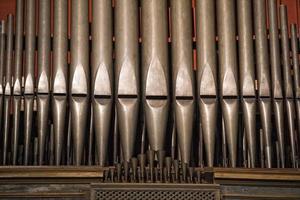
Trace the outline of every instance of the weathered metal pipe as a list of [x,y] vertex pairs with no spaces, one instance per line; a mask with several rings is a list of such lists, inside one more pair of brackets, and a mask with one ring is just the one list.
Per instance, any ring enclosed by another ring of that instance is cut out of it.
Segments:
[[238,0],[237,3],[238,32],[239,44],[239,55],[240,89],[242,97],[243,113],[244,122],[245,126],[245,131],[247,144],[250,154],[250,159],[251,167],[254,168],[256,164],[256,105],[255,82],[255,70],[254,66],[253,43],[252,16],[252,2],[248,0]]
[[[294,91],[294,95],[296,107],[297,123],[298,136],[298,140],[296,141],[299,141],[300,137],[300,78],[299,63],[298,50],[299,52],[297,33],[297,26],[294,24],[292,24],[291,27],[291,45],[292,51],[293,67],[294,77],[293,75]],[[298,157],[299,155],[300,151],[299,153],[298,151]]]
[[115,74],[116,98],[117,110],[120,135],[120,139],[122,147],[123,157],[126,162],[130,162],[130,160],[133,155],[135,144],[136,132],[138,119],[140,94],[139,93],[140,89],[139,85],[140,81],[139,74],[139,40],[139,25],[138,16],[139,18],[138,4],[138,0],[129,0],[125,1],[115,1],[115,31],[116,67]]
[[283,69],[284,93],[286,108],[287,115],[288,129],[291,149],[291,153],[292,165],[294,168],[296,165],[296,157],[295,136],[294,132],[295,127],[294,120],[295,113],[294,112],[294,106],[295,108],[294,102],[293,87],[291,71],[290,58],[289,36],[288,24],[287,11],[287,7],[284,5],[280,5],[280,19],[281,41],[281,50]]
[[218,29],[219,47],[219,56],[220,70],[219,81],[220,85],[222,109],[223,113],[225,129],[226,139],[228,145],[230,164],[231,167],[235,167],[237,159],[237,147],[238,125],[238,97],[238,70],[236,50],[235,6],[234,7],[235,0],[217,0],[217,9],[218,13],[217,18]]
[[172,31],[171,29],[172,41],[172,67],[173,91],[175,112],[175,116],[179,146],[181,153],[181,161],[188,166],[190,165],[191,147],[193,132],[194,111],[195,107],[194,90],[193,60],[192,33],[192,15],[191,10],[192,8],[191,1],[174,0],[176,1],[171,1],[171,12],[172,18],[171,23]]
[[277,133],[277,137],[279,145],[279,152],[281,164],[281,167],[285,168],[285,158],[284,141],[283,110],[283,104],[282,100],[283,96],[282,91],[282,82],[280,64],[280,54],[278,34],[277,9],[277,0],[268,0],[269,17],[269,21],[270,27],[269,26],[270,48],[271,71],[272,83],[272,92],[273,104],[276,124]]
[[13,51],[13,30],[14,18],[12,14],[7,15],[7,29],[6,46],[5,67],[5,73],[4,94],[4,105],[3,134],[3,158],[2,156],[3,165],[6,165],[8,161],[7,158],[9,144],[10,132],[10,111],[12,90],[12,73]]
[[48,126],[49,104],[50,82],[50,19],[50,0],[39,0],[39,9],[38,36],[39,34],[38,41],[38,66],[37,89],[37,125],[39,149],[38,154],[38,161],[39,165],[43,165],[45,152],[45,144],[46,136],[48,133]]
[[0,132],[2,132],[2,128],[3,110],[3,106],[4,88],[4,82],[5,64],[5,47],[6,39],[5,41],[6,34],[5,36],[6,30],[6,25],[4,20],[1,20],[1,24],[0,41]]
[[200,112],[200,116],[202,131],[205,142],[204,142],[207,161],[208,167],[212,167],[214,163],[214,155],[215,143],[216,129],[217,107],[217,76],[216,53],[215,7],[215,1],[207,0],[196,0],[196,7],[197,47],[197,79],[199,104]]
[[96,139],[96,145],[98,156],[99,165],[104,167],[107,157],[108,143],[108,139],[110,131],[110,124],[112,113],[113,89],[112,47],[112,8],[111,1],[95,0],[93,3],[93,12],[92,35],[93,46],[92,47],[92,102],[93,106],[94,120]]
[[64,141],[66,129],[66,110],[68,87],[68,75],[67,60],[68,42],[67,35],[68,5],[68,1],[54,0],[54,29],[53,52],[53,60],[52,93],[52,110],[54,130],[55,164],[58,165],[61,163],[62,149],[64,145]]
[[24,103],[25,107],[24,116],[24,165],[29,165],[29,160],[30,146],[32,139],[31,140],[32,126],[33,109],[34,95],[34,89],[35,81],[34,77],[35,55],[35,34],[36,36],[35,23],[36,18],[35,9],[36,11],[35,4],[35,0],[26,0],[26,4],[25,35],[26,33],[25,40],[26,40],[25,45],[25,70],[24,77],[25,81],[24,90]]
[[[88,14],[88,1],[84,0],[72,0],[71,35],[71,61],[69,86],[70,88],[70,100],[72,128],[74,151],[74,161],[75,165],[81,165],[83,156],[83,152],[87,122],[87,118],[89,99],[89,87],[90,83],[89,78],[90,74],[89,69],[89,49]],[[98,0],[93,2],[99,2]],[[97,12],[101,12],[98,9]]]
[[143,100],[145,112],[145,118],[148,136],[151,149],[155,151],[162,150],[164,149],[165,136],[167,124],[169,103],[169,80],[168,57],[168,48],[167,41],[168,43],[167,27],[168,29],[167,20],[167,0],[143,0],[142,2],[142,84]]
[[20,116],[21,98],[22,90],[21,92],[22,74],[22,68],[23,64],[22,60],[23,54],[23,36],[24,32],[23,28],[24,6],[24,1],[22,0],[17,0],[16,5],[16,19],[15,42],[14,59],[15,59],[14,63],[13,96],[13,121],[12,144],[12,164],[15,165],[17,164],[17,159],[19,135]]
[[259,95],[258,103],[259,101],[260,119],[262,124],[262,128],[264,137],[264,150],[266,161],[266,167],[271,169],[272,165],[272,159],[271,136],[271,127],[272,129],[271,120],[271,92],[270,90],[271,84],[269,66],[269,60],[268,45],[266,23],[266,13],[265,0],[253,0],[254,14],[254,21],[255,39],[256,61],[256,67],[258,86],[258,97]]

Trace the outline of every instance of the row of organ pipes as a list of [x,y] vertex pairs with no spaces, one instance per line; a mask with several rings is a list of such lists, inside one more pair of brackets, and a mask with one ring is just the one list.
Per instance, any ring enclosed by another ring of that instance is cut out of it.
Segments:
[[[95,165],[103,167],[114,166],[112,173],[126,180],[139,172],[139,180],[169,180],[173,171],[177,180],[180,175],[184,182],[189,174],[192,178],[194,168],[203,167],[298,168],[300,159],[300,81],[297,26],[293,23],[289,28],[286,5],[277,6],[277,0],[196,0],[194,18],[191,0],[93,0],[91,10],[87,0],[35,0],[17,0],[16,16],[8,15],[6,21],[1,21],[0,50],[0,114],[1,132],[0,159],[2,165]],[[197,68],[193,69],[195,51]],[[193,41],[193,27],[197,39]],[[89,11],[93,17],[89,24]],[[53,20],[53,33],[51,33],[51,20]]]

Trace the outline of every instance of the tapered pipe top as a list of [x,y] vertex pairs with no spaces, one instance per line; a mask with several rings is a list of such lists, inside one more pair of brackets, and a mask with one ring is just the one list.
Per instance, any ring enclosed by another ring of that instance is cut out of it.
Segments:
[[115,8],[115,35],[116,43],[115,41],[116,59],[116,69],[115,73],[116,83],[116,94],[121,95],[139,95],[139,59],[138,34],[139,30],[138,11],[138,0],[128,0],[124,1],[120,1],[116,1]]
[[240,83],[241,96],[255,96],[255,76],[253,48],[253,41],[252,18],[252,1],[246,0],[237,0],[238,20],[238,31],[239,45],[239,49]]
[[167,0],[143,0],[142,3],[142,69],[142,73],[143,91],[145,96],[168,96],[169,80],[168,76],[169,72],[168,65],[168,54],[167,43],[168,39],[167,30]]
[[13,21],[14,19],[12,14],[9,14],[7,18],[7,28],[6,47],[6,54],[5,61],[6,65],[5,82],[5,92],[4,90],[5,95],[11,95],[12,77],[12,72],[13,48]]
[[54,94],[66,94],[67,92],[67,70],[68,72],[67,63],[67,51],[68,46],[67,41],[68,43],[67,35],[68,27],[67,23],[68,17],[68,1],[55,0],[54,3],[54,29],[53,52],[53,77],[52,81],[53,91]]
[[191,1],[183,1],[179,0],[171,2],[172,28],[171,34],[172,44],[172,66],[173,88],[173,95],[177,97],[182,97],[186,96],[193,97],[194,95],[194,80],[192,64],[193,64],[192,39],[192,15],[191,10],[192,8]]
[[265,0],[255,0],[253,1],[254,13],[255,40],[256,60],[256,66],[258,85],[258,93],[260,97],[271,97],[271,92],[270,90],[271,84],[269,66],[269,62],[268,43],[267,39],[266,18],[266,13]]
[[291,42],[293,62],[294,81],[294,94],[296,98],[299,98],[300,96],[300,77],[298,53],[299,49],[298,44],[297,30],[297,26],[294,24],[292,24],[291,27]]
[[38,36],[39,34],[38,40],[39,38],[38,45],[38,74],[37,89],[38,93],[49,93],[50,91],[50,84],[49,86],[50,80],[50,1],[48,0],[40,0],[39,3],[39,21]]
[[[88,1],[84,0],[72,0],[72,9],[71,14],[72,12],[71,33],[71,56],[70,79],[70,86],[69,84],[71,94],[80,94],[87,95],[89,88],[89,70],[88,72],[89,66],[89,48],[88,15]],[[101,12],[98,9],[97,12]],[[97,44],[97,42],[94,43]]]
[[5,51],[5,37],[6,25],[4,20],[1,20],[1,24],[0,41],[0,94],[3,94],[4,79],[5,69]]
[[287,13],[287,7],[284,5],[280,5],[280,20],[281,40],[281,45],[282,53],[281,51],[283,66],[283,73],[284,87],[284,91],[285,97],[290,98],[294,97],[293,96],[293,90],[291,73],[290,58],[289,38],[288,22]]
[[25,46],[26,55],[25,62],[25,71],[24,75],[25,81],[25,88],[24,93],[27,94],[33,94],[34,92],[34,83],[35,85],[34,76],[35,56],[35,38],[36,34],[35,25],[36,16],[35,11],[36,10],[35,5],[35,0],[26,0],[26,7],[25,32],[26,36],[25,41],[26,39]]
[[270,53],[271,67],[272,87],[273,94],[272,94],[274,98],[281,98],[283,97],[282,92],[282,82],[280,66],[280,54],[278,34],[277,9],[277,1],[275,0],[268,0],[269,16],[269,20],[270,28],[269,26],[270,44]]
[[198,91],[199,95],[208,95],[217,96],[217,81],[216,58],[216,40],[215,25],[216,21],[215,16],[215,1],[209,0],[197,0],[196,5],[197,41],[197,69]]
[[13,91],[14,95],[21,95],[21,87],[22,71],[22,67],[23,43],[23,36],[24,32],[23,28],[24,10],[24,1],[22,0],[17,0],[16,7],[16,23],[15,42],[15,57],[14,55],[15,60],[14,65],[14,82],[13,87],[14,87]]
[[219,45],[219,52],[220,74],[220,82],[221,96],[238,96],[238,87],[237,83],[238,81],[237,67],[236,44],[235,6],[235,0],[217,0],[217,17]]
[[112,8],[111,1],[103,0],[94,0],[92,9],[93,9],[92,37],[93,44],[92,47],[92,90],[92,95],[112,95],[113,72],[112,69],[112,12]]

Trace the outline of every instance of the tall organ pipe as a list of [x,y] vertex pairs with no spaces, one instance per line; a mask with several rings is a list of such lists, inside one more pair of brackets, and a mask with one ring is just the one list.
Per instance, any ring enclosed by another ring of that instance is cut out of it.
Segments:
[[196,0],[196,9],[197,45],[197,77],[198,95],[200,107],[200,117],[203,136],[208,167],[213,167],[214,161],[215,140],[216,134],[217,106],[217,77],[216,54],[216,31],[215,22],[216,18],[215,7],[215,1],[207,0]]
[[93,46],[92,47],[92,90],[91,88],[92,94],[93,118],[94,122],[96,138],[96,146],[99,164],[100,166],[104,166],[106,164],[108,148],[108,141],[110,130],[110,123],[112,114],[113,88],[113,79],[112,56],[112,8],[111,1],[101,0],[93,0],[93,12],[92,35]]
[[67,56],[67,46],[68,40],[67,36],[68,10],[68,1],[54,0],[54,27],[53,50],[53,60],[52,93],[52,111],[54,131],[54,141],[55,151],[54,149],[55,164],[58,165],[61,163],[62,149],[65,143],[64,141],[66,130],[66,120],[67,116],[66,114],[66,110],[68,87],[68,79]]
[[74,151],[74,164],[78,166],[83,163],[83,154],[85,138],[85,134],[87,129],[87,117],[89,102],[89,87],[90,83],[89,78],[90,74],[89,69],[89,40],[88,17],[88,1],[84,0],[72,0],[72,6],[71,27],[71,59],[70,74],[69,85],[70,97],[71,121],[72,135],[73,139]]
[[238,71],[236,46],[235,13],[235,9],[234,0],[217,0],[217,23],[218,27],[219,49],[219,61],[220,65],[219,76],[220,80],[219,80],[221,96],[221,102],[224,121],[225,129],[226,140],[228,145],[230,164],[231,167],[235,167],[237,160],[237,149],[238,127],[238,109],[239,105],[238,98]]

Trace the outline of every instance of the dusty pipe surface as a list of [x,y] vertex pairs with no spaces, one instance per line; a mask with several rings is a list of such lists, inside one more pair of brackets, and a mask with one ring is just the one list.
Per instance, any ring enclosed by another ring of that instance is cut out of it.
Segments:
[[285,159],[284,140],[284,136],[283,115],[283,103],[281,102],[283,97],[282,90],[282,82],[280,64],[280,54],[278,34],[277,9],[277,0],[268,0],[269,17],[269,21],[270,27],[269,26],[270,48],[271,73],[272,83],[272,90],[273,104],[275,116],[276,125],[279,150],[280,159],[281,163],[281,167],[285,168]]
[[25,26],[25,64],[24,77],[25,81],[24,90],[24,109],[25,107],[24,114],[24,165],[29,165],[29,154],[30,148],[32,141],[31,137],[32,127],[33,108],[34,94],[35,79],[34,78],[35,54],[35,38],[36,34],[35,25],[36,15],[35,11],[36,9],[35,0],[27,0],[26,3],[25,13],[26,11]]
[[87,129],[87,116],[89,104],[89,89],[90,85],[89,58],[89,46],[88,11],[88,1],[84,0],[72,0],[71,33],[71,60],[70,73],[69,86],[70,96],[71,122],[72,134],[73,138],[74,152],[74,164],[78,166],[82,164],[83,160],[83,154],[85,139],[85,133]]
[[174,0],[176,1],[171,1],[171,10],[172,22],[171,26],[172,28],[171,32],[172,38],[172,76],[173,82],[172,86],[174,99],[175,117],[177,129],[177,133],[180,150],[181,159],[184,164],[190,166],[191,146],[193,131],[193,127],[195,103],[194,92],[195,92],[194,85],[193,63],[192,40],[192,15],[191,10],[192,8],[191,1]]
[[67,62],[68,40],[67,24],[68,16],[68,6],[67,1],[55,0],[54,3],[54,27],[53,50],[53,60],[52,93],[52,112],[53,118],[54,140],[54,152],[55,164],[58,165],[61,163],[62,150],[65,144],[64,140],[66,131],[66,122],[67,114],[66,116],[67,108],[68,79],[68,66]]
[[16,5],[16,12],[15,39],[14,68],[13,99],[13,120],[12,147],[12,164],[15,165],[17,164],[18,154],[18,146],[20,126],[20,118],[21,96],[21,85],[22,81],[23,47],[23,37],[24,31],[23,27],[24,7],[24,1],[22,0],[17,0]]
[[138,17],[139,19],[138,0],[115,1],[115,40],[116,60],[115,77],[117,113],[119,122],[118,125],[120,133],[120,137],[123,153],[123,157],[126,162],[130,162],[133,155],[135,145],[136,133],[138,118],[140,99],[140,92],[139,49],[139,24]]
[[167,124],[169,104],[169,75],[168,52],[168,39],[167,30],[168,26],[167,19],[167,0],[143,0],[142,3],[142,83],[143,101],[145,112],[145,117],[146,125],[150,146],[152,150],[156,151],[165,149],[164,148],[165,137]]
[[237,147],[238,125],[238,116],[237,114],[239,105],[238,98],[238,70],[236,46],[235,13],[235,0],[217,0],[217,23],[218,27],[219,47],[219,62],[220,66],[219,75],[220,80],[219,80],[221,96],[222,109],[224,120],[226,140],[228,146],[230,163],[230,167],[235,167],[237,159]]
[[108,141],[110,130],[110,124],[112,113],[113,89],[113,76],[112,53],[112,34],[113,29],[112,24],[112,8],[111,1],[99,0],[94,0],[93,3],[93,12],[92,35],[92,43],[93,41],[92,50],[92,94],[93,117],[95,127],[96,141],[96,146],[98,157],[99,165],[103,166],[106,164],[108,148]]
[[213,167],[214,161],[215,142],[216,132],[217,108],[217,76],[216,53],[216,38],[215,15],[215,2],[210,0],[196,0],[196,12],[197,44],[197,63],[197,79],[199,104],[200,114],[200,118],[205,147],[205,151],[207,160],[207,167]]
[[237,3],[238,32],[239,44],[239,54],[240,90],[242,96],[243,114],[244,121],[245,127],[245,131],[247,144],[250,154],[250,158],[248,158],[250,161],[251,167],[254,168],[256,164],[256,105],[255,82],[255,70],[254,65],[253,42],[252,17],[252,2],[248,0],[238,0]]
[[8,155],[9,141],[11,132],[10,131],[10,111],[11,101],[12,89],[11,91],[12,85],[12,73],[13,51],[13,30],[14,18],[12,14],[7,15],[7,30],[6,45],[5,66],[5,72],[4,93],[4,98],[3,129],[3,155],[2,159],[4,165],[8,164],[8,160],[7,159]]

